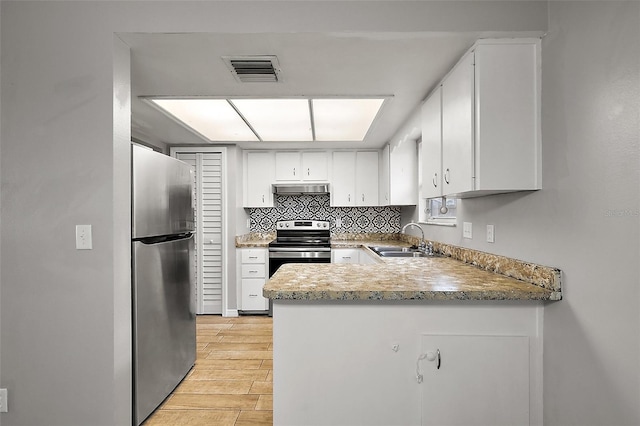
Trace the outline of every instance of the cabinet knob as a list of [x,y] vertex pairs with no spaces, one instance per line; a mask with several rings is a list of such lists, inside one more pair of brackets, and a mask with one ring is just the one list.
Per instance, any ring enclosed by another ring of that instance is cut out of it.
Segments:
[[350,194],[348,194],[348,200],[350,203],[351,199]]
[[365,196],[366,195],[362,194],[362,199],[363,203],[365,200]]
[[432,180],[433,186],[437,188],[437,173],[438,172],[434,173],[434,176]]
[[263,204],[265,201],[265,197],[266,196],[262,195],[262,200]]
[[451,183],[450,182],[449,179],[450,175],[450,171],[449,168],[447,168],[444,175],[444,179],[447,184]]
[[307,175],[310,176],[310,168],[308,168],[307,171]]
[[296,169],[294,166],[293,171],[293,176],[297,175],[296,174]]

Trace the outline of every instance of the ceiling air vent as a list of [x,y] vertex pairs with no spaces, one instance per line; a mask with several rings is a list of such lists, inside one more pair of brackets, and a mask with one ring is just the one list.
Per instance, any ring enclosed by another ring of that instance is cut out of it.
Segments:
[[276,56],[270,55],[263,55],[259,56],[224,56],[223,59],[234,76],[237,81],[243,83],[280,82],[280,73],[279,64]]

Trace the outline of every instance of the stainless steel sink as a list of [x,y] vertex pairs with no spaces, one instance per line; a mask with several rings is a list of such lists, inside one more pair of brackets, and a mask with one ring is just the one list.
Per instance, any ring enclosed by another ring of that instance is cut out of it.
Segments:
[[417,248],[408,247],[388,246],[369,246],[370,249],[376,253],[385,252],[410,252],[417,251]]
[[435,253],[433,254],[429,254],[419,251],[419,249],[414,247],[401,247],[391,246],[387,247],[383,246],[369,246],[369,248],[381,257],[398,257],[402,258],[419,257],[444,257],[440,254]]
[[394,257],[407,258],[414,257],[414,258],[418,257],[422,258],[423,257],[431,258],[436,257],[442,257],[442,255],[436,253],[432,254],[429,254],[417,251],[393,251],[385,252],[383,251],[378,253],[379,256],[384,257]]

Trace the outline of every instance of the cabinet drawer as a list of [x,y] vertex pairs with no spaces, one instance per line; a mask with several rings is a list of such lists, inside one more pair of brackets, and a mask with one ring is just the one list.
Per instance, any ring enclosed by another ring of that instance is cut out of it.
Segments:
[[242,278],[266,278],[266,268],[264,264],[243,264],[241,268],[242,268]]
[[241,263],[266,263],[266,257],[267,249],[246,249],[242,250],[241,259]]
[[268,300],[262,296],[262,291],[265,281],[264,279],[242,279],[241,283],[242,287],[241,294],[241,309],[246,311],[253,310],[268,310]]
[[359,249],[333,249],[332,252],[332,263],[359,263]]

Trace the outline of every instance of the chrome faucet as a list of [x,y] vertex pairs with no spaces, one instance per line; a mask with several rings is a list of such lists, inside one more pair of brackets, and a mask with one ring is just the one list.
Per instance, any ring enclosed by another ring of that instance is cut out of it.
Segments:
[[424,251],[428,248],[427,247],[424,240],[424,232],[422,228],[419,224],[412,222],[411,222],[402,227],[401,233],[405,233],[406,229],[411,226],[413,226],[419,229],[421,233],[421,240],[418,247],[421,252],[426,252]]

